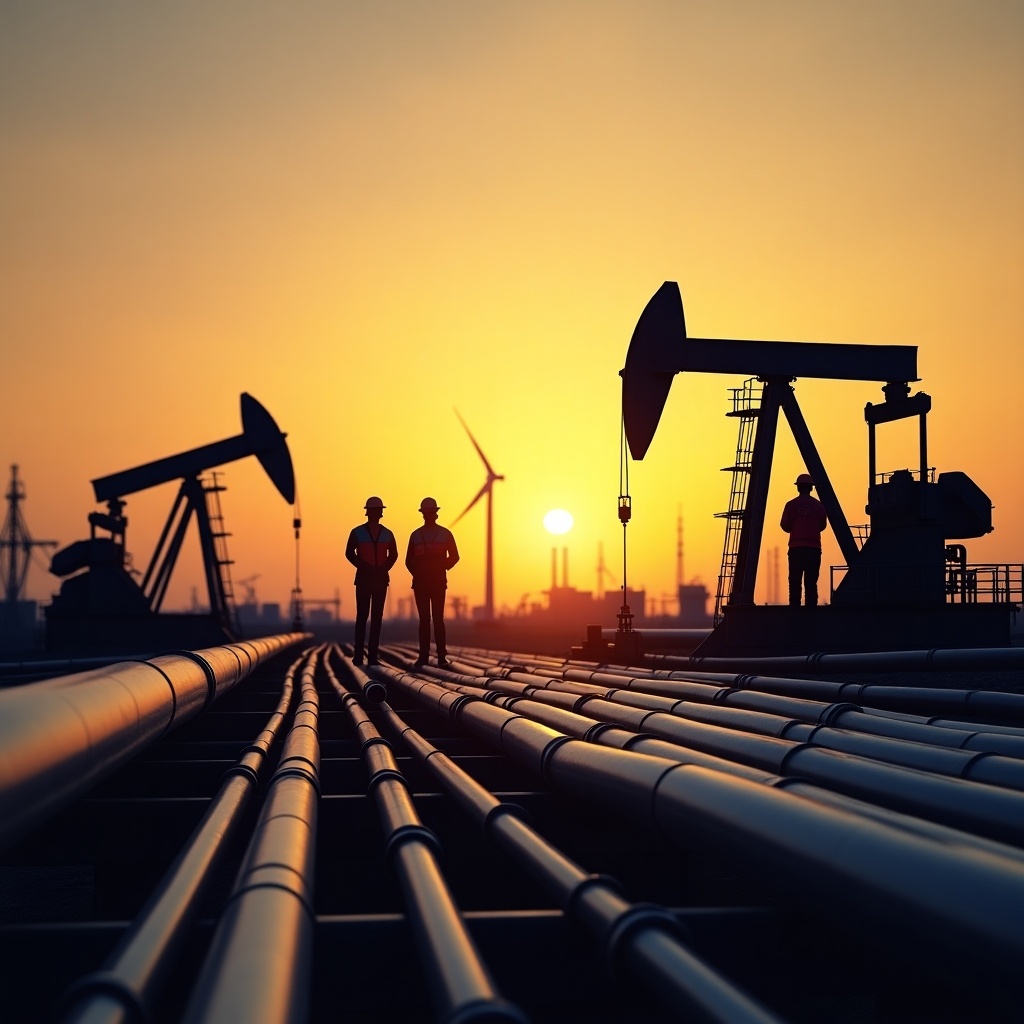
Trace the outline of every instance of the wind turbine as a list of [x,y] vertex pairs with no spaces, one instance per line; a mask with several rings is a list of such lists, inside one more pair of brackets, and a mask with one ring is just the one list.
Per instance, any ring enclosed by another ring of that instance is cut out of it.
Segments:
[[504,480],[504,476],[495,472],[463,419],[456,408],[455,412],[483,463],[487,473],[486,481],[476,495],[452,524],[456,525],[474,505],[486,494],[487,496],[485,601],[484,603],[485,619],[494,620],[493,569],[493,536],[492,491],[494,482]]

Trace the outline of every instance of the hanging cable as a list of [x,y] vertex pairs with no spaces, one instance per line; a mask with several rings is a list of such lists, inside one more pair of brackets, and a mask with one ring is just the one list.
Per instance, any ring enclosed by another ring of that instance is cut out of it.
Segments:
[[300,580],[300,545],[301,511],[300,502],[296,491],[295,503],[293,509],[293,523],[295,543],[295,585],[292,591],[292,629],[297,632],[304,630],[302,592]]
[[620,426],[620,457],[619,480],[618,516],[623,528],[622,555],[623,565],[622,604],[618,614],[619,632],[631,632],[633,617],[628,601],[627,576],[627,538],[626,529],[631,517],[631,498],[629,492],[629,455],[625,429],[623,409]]

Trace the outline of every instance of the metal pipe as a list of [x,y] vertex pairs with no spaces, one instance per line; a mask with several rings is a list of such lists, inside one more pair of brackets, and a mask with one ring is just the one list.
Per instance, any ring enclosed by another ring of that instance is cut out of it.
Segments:
[[250,845],[183,1018],[186,1024],[219,1024],[230,1019],[255,1024],[305,1020],[307,1014],[315,916],[312,899],[319,790],[318,698],[314,679],[316,663],[322,647],[311,653],[300,677],[300,699]]
[[[169,731],[200,712],[216,697],[237,683],[255,665],[249,653],[231,646],[157,657],[143,662],[124,662],[105,669],[0,691],[0,849],[4,849]],[[261,660],[303,639],[300,634],[286,634],[266,639],[254,648]]]
[[269,752],[283,726],[294,688],[293,678],[303,658],[298,659],[287,669],[280,702],[261,733],[228,772],[205,815],[163,880],[99,971],[86,975],[74,984],[68,998],[74,1002],[64,1019],[64,1024],[122,1024],[135,1018],[156,1019],[158,997],[177,958],[224,853],[236,833]]
[[[693,1020],[731,1024],[777,1021],[775,1017],[684,946],[678,934],[679,925],[667,910],[632,904],[621,896],[612,880],[588,874],[521,820],[516,807],[502,803],[386,706],[383,718],[393,732],[403,738],[411,751],[493,842],[507,852],[543,886],[566,914],[588,929],[603,950],[610,970],[628,965],[632,973],[652,989],[673,1009]],[[402,672],[386,668],[389,679],[401,686]]]
[[753,658],[697,657],[678,657],[650,654],[645,655],[645,664],[682,669],[699,669],[709,671],[753,671],[808,672],[828,674],[848,672],[963,671],[985,671],[1018,670],[1024,668],[1024,648],[1005,647],[999,648],[961,649],[954,648],[925,650],[853,653],[816,653],[808,655],[770,656]]
[[548,728],[478,700],[462,698],[447,702],[453,718],[550,782],[557,790],[592,801],[657,831],[685,849],[698,844],[756,866],[803,901],[846,924],[854,922],[937,969],[971,970],[1014,991],[1019,984],[1019,963],[1024,951],[1024,933],[1018,925],[1024,910],[1024,876],[1019,861],[964,845],[943,842],[836,808],[826,808],[799,796],[696,766],[680,765],[668,760],[569,739]]
[[[698,765],[780,788],[830,806],[838,806],[853,812],[944,843],[952,842],[1024,861],[1024,851],[915,816],[910,816],[833,791],[792,776],[786,777],[702,752],[674,742],[610,725],[585,716],[576,711],[566,711],[525,697],[500,695],[493,703],[571,736],[604,745],[667,758],[682,764]],[[459,692],[471,692],[485,699],[494,698],[496,691],[460,686]],[[427,698],[435,684],[420,681],[419,700]]]
[[406,903],[407,915],[439,1018],[467,1024],[474,1021],[527,1023],[520,1010],[500,995],[464,923],[435,859],[439,845],[434,835],[422,825],[389,744],[380,735],[357,700],[329,673],[330,679],[362,741],[362,755],[370,776],[369,789],[377,806],[385,833],[386,852],[398,875]]
[[[579,701],[548,693],[541,699],[566,708],[582,708],[587,698],[601,698],[614,704],[681,717],[692,722],[810,744],[902,766],[1024,791],[1024,761],[1018,760],[1023,744],[998,736],[976,738],[965,733],[939,732],[928,726],[897,728],[865,715],[854,704],[832,704],[729,689],[698,688],[697,695],[702,701],[718,701],[712,705],[639,691],[569,682],[556,678],[506,670],[506,675],[487,684],[505,692],[528,694],[533,686],[581,695]],[[631,715],[626,718],[601,704],[595,717],[639,730],[645,728],[668,739],[699,746],[693,735],[671,725],[648,724],[646,716]],[[752,752],[739,760],[773,771],[780,770],[773,764],[765,764]],[[954,750],[959,736],[961,743],[973,742],[971,751]],[[629,678],[630,687],[644,686],[649,681]],[[873,735],[857,735],[857,726],[865,726]],[[695,691],[684,683],[686,698],[692,697]],[[616,677],[591,673],[590,678],[612,679]],[[675,690],[673,683],[662,683],[661,689]],[[576,670],[566,670],[567,677],[580,675]],[[662,718],[651,718],[649,722],[663,723]]]
[[352,661],[339,644],[333,643],[324,659],[329,671],[329,657],[332,653],[342,662],[350,678],[354,681],[365,698],[372,703],[380,703],[387,699],[387,687],[381,682],[371,677]]
[[583,711],[594,719],[663,738],[711,754],[784,776],[801,776],[851,796],[870,799],[886,807],[912,814],[924,814],[945,825],[962,828],[1001,842],[1024,844],[1024,793],[1002,787],[1024,788],[1024,766],[1016,758],[955,752],[944,747],[902,742],[882,737],[861,737],[838,730],[813,729],[800,741],[785,739],[784,733],[794,722],[771,723],[766,715],[763,735],[682,717],[686,712],[677,701],[664,710],[650,710],[651,698],[639,701],[642,707],[630,707],[597,694],[576,694],[498,679],[492,685],[500,690],[526,695],[568,710]]

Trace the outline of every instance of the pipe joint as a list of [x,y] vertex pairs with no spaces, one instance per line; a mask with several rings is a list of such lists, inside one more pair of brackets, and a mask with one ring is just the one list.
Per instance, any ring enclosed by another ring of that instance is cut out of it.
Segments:
[[482,825],[484,835],[490,838],[491,831],[499,820],[507,816],[514,818],[529,825],[531,820],[526,810],[518,804],[507,802],[501,802],[492,806],[485,814]]
[[604,948],[606,963],[610,973],[614,976],[620,975],[624,967],[626,950],[637,932],[654,929],[668,934],[687,947],[692,947],[692,937],[688,931],[669,910],[658,905],[641,903],[633,905],[616,920],[605,939]]
[[363,694],[368,701],[375,704],[380,704],[385,702],[387,697],[387,686],[382,682],[375,679],[370,679],[363,688]]
[[425,826],[411,823],[396,828],[386,839],[384,848],[385,858],[391,862],[400,848],[406,844],[415,843],[426,847],[435,858],[440,858],[443,852],[441,844],[435,833]]
[[818,721],[818,725],[825,726],[833,726],[841,715],[850,711],[861,711],[862,709],[857,705],[847,702],[835,702],[824,708],[819,717]]
[[291,758],[276,770],[272,779],[272,784],[287,778],[298,778],[311,784],[317,793],[318,797],[321,796],[318,767],[305,757],[297,756]]
[[200,656],[195,652],[184,650],[168,652],[172,655],[185,658],[196,663],[201,667],[207,682],[208,696],[203,708],[208,707],[216,697],[217,683],[216,675],[212,668],[206,659]]
[[150,1024],[152,1018],[136,991],[114,972],[101,970],[83,976],[72,984],[65,996],[67,1011],[63,1016],[69,1016],[73,1010],[93,997],[104,996],[114,999],[125,1012],[125,1024]]
[[451,1014],[443,1018],[442,1024],[529,1024],[529,1020],[515,1005],[500,997],[476,1000],[460,1007]]

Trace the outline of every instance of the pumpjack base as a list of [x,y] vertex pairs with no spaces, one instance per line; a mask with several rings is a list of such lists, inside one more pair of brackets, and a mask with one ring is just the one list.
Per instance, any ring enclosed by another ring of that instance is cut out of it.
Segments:
[[812,652],[849,653],[956,648],[1006,647],[1011,644],[1011,623],[1020,606],[1008,603],[980,603],[974,604],[857,606],[827,605],[813,607],[777,605],[725,606],[723,620],[693,652],[693,657],[762,657],[806,654]]
[[642,632],[637,630],[602,630],[601,625],[588,625],[586,640],[583,645],[571,647],[571,658],[598,662],[604,664],[640,665],[643,661],[643,647]]
[[222,645],[237,640],[212,615],[163,613],[134,616],[106,616],[94,614],[74,615],[53,615],[48,608],[44,645],[47,651],[84,654],[131,653],[152,653],[176,650],[193,650]]

